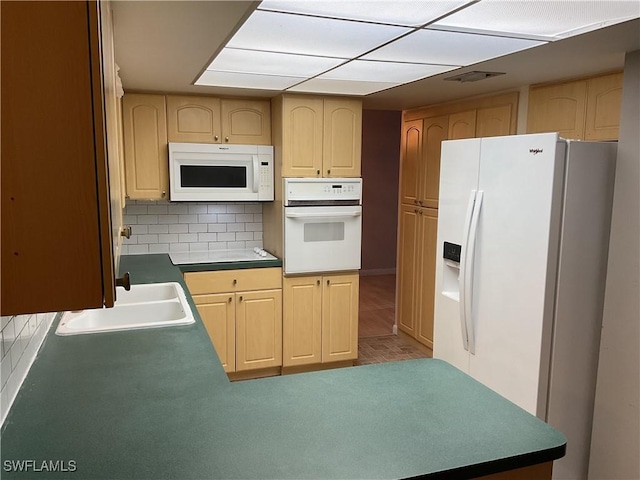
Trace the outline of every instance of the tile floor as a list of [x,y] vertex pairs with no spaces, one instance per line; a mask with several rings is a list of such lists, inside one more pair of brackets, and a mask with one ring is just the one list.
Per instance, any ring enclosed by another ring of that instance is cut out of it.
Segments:
[[432,356],[429,349],[417,347],[411,342],[403,337],[392,334],[395,315],[395,275],[378,275],[374,276],[361,276],[360,281],[359,331],[359,338],[358,359],[355,365],[362,365],[420,358],[428,358]]

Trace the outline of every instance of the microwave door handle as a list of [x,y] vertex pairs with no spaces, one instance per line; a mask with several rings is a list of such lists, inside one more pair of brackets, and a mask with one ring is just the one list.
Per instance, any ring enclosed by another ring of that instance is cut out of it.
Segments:
[[319,218],[317,217],[326,218],[349,217],[354,217],[361,216],[361,211],[354,211],[352,212],[330,213],[302,213],[288,212],[284,214],[288,218]]
[[253,165],[253,192],[258,192],[259,190],[259,167],[258,156],[256,155],[252,155]]

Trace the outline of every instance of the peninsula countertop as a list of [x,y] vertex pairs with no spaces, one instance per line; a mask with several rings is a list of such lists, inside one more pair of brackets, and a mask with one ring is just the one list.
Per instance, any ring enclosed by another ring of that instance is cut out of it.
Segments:
[[[75,472],[48,472],[45,478],[122,479],[218,479],[315,478],[319,479],[382,478],[469,478],[550,461],[564,455],[565,436],[443,361],[427,359],[362,366],[231,383],[226,376],[191,299],[187,293],[197,323],[187,326],[63,337],[55,336],[55,321],[15,401],[2,430],[2,478],[42,478],[42,472],[8,470],[6,461],[73,461]],[[184,285],[180,269],[172,264],[167,255],[123,256],[120,270],[130,270],[133,283],[177,281]]]

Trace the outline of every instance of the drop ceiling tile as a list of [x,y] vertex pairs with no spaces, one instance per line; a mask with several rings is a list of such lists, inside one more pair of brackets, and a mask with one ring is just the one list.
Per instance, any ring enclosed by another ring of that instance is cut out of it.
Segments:
[[372,49],[409,31],[409,28],[383,25],[375,25],[366,23],[271,12],[258,10],[253,13],[229,42],[227,47],[309,55],[345,58],[352,58]]
[[355,81],[314,78],[288,89],[288,91],[310,93],[352,95],[357,96],[370,94],[399,85],[397,82]]
[[446,65],[448,66],[374,61],[355,60],[316,77],[322,79],[345,80],[355,80],[353,81],[404,83],[435,75],[458,68],[459,66]]
[[574,33],[581,33],[640,16],[640,3],[636,0],[626,1],[594,0],[560,0],[556,1],[540,0],[483,0],[443,19],[433,25],[502,32],[513,34],[536,35],[552,37],[561,36],[569,36]]
[[362,59],[417,63],[439,64],[446,65],[469,65],[543,44],[545,42],[494,36],[423,29],[408,35],[362,57]]
[[237,49],[224,48],[207,69],[208,70],[273,75],[304,77],[311,77],[344,63],[346,59],[289,54]]
[[340,1],[330,0],[326,1],[274,0],[264,0],[257,9],[296,13],[331,18],[346,19],[394,25],[421,26],[442,16],[470,2],[470,0],[403,1]]
[[244,73],[224,72],[206,70],[195,83],[195,85],[200,85],[241,88],[258,89],[282,91],[304,80],[304,77],[295,77],[268,75],[257,75]]

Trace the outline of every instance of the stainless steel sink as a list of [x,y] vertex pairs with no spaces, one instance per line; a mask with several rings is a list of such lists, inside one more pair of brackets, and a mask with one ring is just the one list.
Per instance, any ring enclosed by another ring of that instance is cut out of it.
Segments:
[[155,284],[133,285],[129,292],[120,287],[116,288],[116,302],[113,308],[94,309],[69,312],[65,312],[55,333],[62,336],[117,331],[187,325],[195,322],[191,309],[188,303],[182,286],[175,282]]

